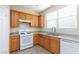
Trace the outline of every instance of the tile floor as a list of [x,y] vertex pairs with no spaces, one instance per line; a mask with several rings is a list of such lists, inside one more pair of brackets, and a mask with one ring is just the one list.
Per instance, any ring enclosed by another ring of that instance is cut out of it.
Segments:
[[51,54],[49,51],[37,45],[35,46],[30,48],[20,51],[13,52],[12,54]]

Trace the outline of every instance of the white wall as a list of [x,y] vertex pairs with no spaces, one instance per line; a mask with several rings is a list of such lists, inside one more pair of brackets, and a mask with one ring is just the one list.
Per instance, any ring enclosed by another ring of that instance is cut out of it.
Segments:
[[[1,5],[0,8],[0,53],[9,53],[9,33],[10,27],[9,29],[10,25],[10,18],[9,20],[10,16],[9,18],[10,14],[9,16],[10,12],[9,14],[10,10],[9,6],[5,5],[7,6],[3,5]],[[4,55],[4,57],[5,57],[5,56]]]
[[78,4],[77,13],[77,25],[79,31],[79,6]]

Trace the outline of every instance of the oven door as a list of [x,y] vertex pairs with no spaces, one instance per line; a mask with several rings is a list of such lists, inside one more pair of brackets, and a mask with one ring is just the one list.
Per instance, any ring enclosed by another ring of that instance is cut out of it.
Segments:
[[32,36],[33,38],[32,34],[27,34],[23,36],[22,34],[20,37],[20,50],[22,50],[33,46],[33,40]]

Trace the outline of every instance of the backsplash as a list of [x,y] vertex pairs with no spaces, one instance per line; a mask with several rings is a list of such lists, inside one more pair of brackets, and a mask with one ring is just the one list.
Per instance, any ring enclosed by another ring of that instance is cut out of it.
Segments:
[[40,31],[45,31],[46,32],[53,33],[53,32],[52,28],[43,28],[45,29],[40,29]]
[[[27,28],[26,31],[31,32],[39,31],[46,32],[53,33],[51,28],[43,28],[45,29],[37,28]],[[18,28],[12,28],[10,31],[10,33],[18,33],[21,28],[17,27]]]
[[18,27],[16,28],[12,28],[10,29],[10,33],[19,33],[19,28]]
[[[26,32],[31,32],[40,31],[40,29],[38,28],[28,28],[24,30],[28,31]],[[10,31],[10,33],[19,33],[19,30],[22,29],[18,27],[16,28],[12,28]]]

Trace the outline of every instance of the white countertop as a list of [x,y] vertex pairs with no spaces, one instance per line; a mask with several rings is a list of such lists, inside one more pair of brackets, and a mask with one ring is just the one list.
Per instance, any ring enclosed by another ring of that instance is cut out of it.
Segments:
[[[32,33],[37,33],[35,34],[39,33],[45,35],[51,36],[52,37],[56,37],[62,39],[66,39],[70,40],[77,41],[79,42],[79,36],[76,36],[64,34],[60,34],[56,35],[50,34],[46,32],[36,32],[38,31]],[[15,36],[20,34],[12,34],[9,36]]]
[[19,34],[10,34],[10,36],[19,36]]
[[64,34],[60,34],[56,36],[51,34],[50,35],[46,33],[41,33],[39,34],[47,35],[53,37],[55,37],[66,40],[66,39],[69,40],[75,41],[79,42],[79,37],[77,36]]
[[79,37],[75,36],[72,36],[68,35],[70,36],[66,35],[60,35],[59,37],[62,39],[66,39],[75,41],[79,42]]

